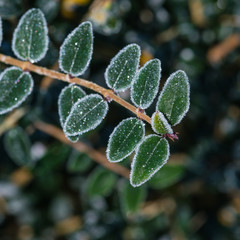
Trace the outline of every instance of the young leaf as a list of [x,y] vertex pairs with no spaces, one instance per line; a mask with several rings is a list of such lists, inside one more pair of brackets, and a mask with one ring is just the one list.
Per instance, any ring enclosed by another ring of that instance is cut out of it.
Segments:
[[[63,129],[66,122],[66,120],[70,113],[72,109],[72,108],[77,101],[83,98],[86,94],[80,87],[73,84],[69,84],[71,85],[66,86],[61,92],[59,96],[58,103],[58,109],[60,118],[60,122]],[[70,136],[66,135],[70,141],[74,142],[78,141],[79,135],[74,136]]]
[[0,47],[1,45],[3,36],[2,25],[2,19],[0,16]]
[[157,94],[159,86],[161,73],[161,64],[159,60],[158,59],[154,59],[149,61],[140,69],[135,78],[131,87],[131,99],[134,104],[138,107],[142,109],[145,109],[149,107],[152,103]]
[[4,139],[4,145],[6,150],[8,154],[17,165],[21,166],[29,164],[31,161],[30,148],[31,146],[29,138],[26,134],[22,128],[18,127],[11,129],[5,134]]
[[27,97],[32,91],[33,87],[33,82],[32,78],[30,74],[26,72],[24,72],[19,68],[15,67],[11,67],[6,69],[1,73],[0,78],[0,114],[4,114],[19,106]]
[[1,0],[0,3],[0,15],[2,18],[9,19],[15,17],[16,17],[23,11],[23,7],[24,5],[21,0]]
[[72,76],[78,76],[84,73],[88,66],[90,62],[92,56],[93,46],[93,38],[92,25],[91,23],[87,21],[88,22],[84,22],[71,32],[64,41],[60,49],[60,51],[59,66],[62,71],[71,75]]
[[91,94],[77,101],[72,108],[72,109],[69,115],[66,120],[65,126],[64,127],[64,131],[67,135],[72,136],[79,135],[94,129],[95,128],[100,124],[105,117],[107,113],[108,109],[108,105],[107,103],[100,95],[96,94]]
[[138,147],[132,163],[130,177],[130,182],[133,187],[136,187],[141,185],[150,179],[166,162],[169,156],[169,145],[166,139],[161,138],[160,136],[154,135],[150,135],[144,138],[144,139]]
[[107,157],[110,162],[118,162],[124,159],[132,153],[136,147],[139,142],[143,139],[145,132],[144,123],[140,120],[136,118],[129,118],[124,120],[114,129],[114,130],[110,136],[110,137],[106,152],[107,153]]
[[161,170],[154,175],[149,181],[149,186],[155,189],[160,189],[165,188],[171,186],[179,181],[182,177],[185,171],[185,170],[184,166],[180,165],[171,165],[167,164],[163,166]]
[[48,49],[48,41],[49,43],[48,35],[48,31],[46,21],[44,16],[41,10],[33,8],[28,11],[24,14],[20,20],[18,25],[14,32],[12,44],[12,48],[15,55],[20,59],[32,62],[32,63],[40,61],[45,56]]
[[97,167],[94,171],[89,177],[87,181],[87,191],[90,196],[95,196],[99,195],[106,196],[110,194],[116,184],[117,178],[116,174],[113,173],[101,167]]
[[163,113],[166,117],[169,123],[174,126],[180,122],[185,115],[189,109],[190,102],[189,99],[190,93],[190,89],[188,80],[187,76],[184,71],[180,70],[176,72],[170,75],[170,76],[167,80],[161,93],[157,104],[156,109],[157,110]]
[[163,134],[162,135],[167,133],[172,134],[173,132],[173,131],[170,125],[164,116],[161,112],[157,111],[152,116],[151,120],[151,124],[153,131],[159,134]]
[[123,211],[126,215],[131,214],[137,212],[140,206],[140,205],[144,200],[146,196],[146,188],[144,187],[139,188],[135,188],[130,185],[129,181],[124,180],[121,184],[119,189],[120,199],[121,206]]
[[119,52],[111,61],[109,65],[106,70],[105,75],[106,82],[109,88],[114,89],[114,91],[118,92],[123,91],[128,88],[131,84],[136,74],[137,68],[138,70],[140,55],[140,47],[136,44],[131,44],[129,45],[128,45]]
[[83,172],[87,170],[91,167],[92,163],[92,161],[89,157],[89,156],[84,153],[80,153],[77,151],[73,151],[73,152],[70,157],[67,165],[68,171],[73,172]]

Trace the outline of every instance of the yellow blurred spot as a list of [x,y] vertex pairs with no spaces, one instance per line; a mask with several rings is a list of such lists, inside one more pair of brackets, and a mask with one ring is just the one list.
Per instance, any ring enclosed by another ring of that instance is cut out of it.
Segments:
[[218,213],[218,221],[223,225],[227,227],[228,227],[232,226],[235,222],[236,219],[234,214],[233,209],[229,208],[225,208],[221,209]]
[[21,226],[20,227],[18,233],[18,239],[21,240],[32,239],[34,234],[33,235],[33,230],[31,226],[27,225],[23,225]]
[[147,50],[143,50],[140,58],[140,66],[142,66],[148,61],[154,58],[154,56],[148,51]]
[[62,0],[61,8],[61,12],[64,17],[69,18],[73,18],[75,14],[74,10],[76,9],[74,8],[79,6],[79,7],[88,5],[89,4],[91,0]]
[[76,231],[80,229],[82,225],[82,221],[80,217],[78,216],[72,216],[72,217],[65,219],[61,221],[56,224],[55,229],[58,235],[64,235],[69,234]]
[[27,184],[32,178],[33,177],[31,173],[27,168],[23,167],[19,169],[12,173],[10,177],[11,181],[15,183],[15,184],[19,186],[23,186]]
[[103,25],[106,23],[108,16],[108,12],[112,7],[112,0],[101,0],[93,3],[90,9],[88,15],[87,13],[87,18],[96,23],[99,25]]

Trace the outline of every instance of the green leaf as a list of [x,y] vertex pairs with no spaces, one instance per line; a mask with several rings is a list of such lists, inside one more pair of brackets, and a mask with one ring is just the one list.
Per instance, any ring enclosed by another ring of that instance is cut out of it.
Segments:
[[12,44],[12,48],[15,55],[20,59],[32,62],[32,63],[40,61],[45,56],[48,49],[48,41],[49,43],[47,24],[44,16],[41,10],[32,8],[24,14],[20,20],[18,25],[14,32]]
[[166,164],[168,165],[164,165],[161,170],[154,175],[148,182],[150,187],[157,189],[161,189],[172,186],[180,180],[184,174],[185,170],[185,167],[181,165],[172,165]]
[[71,136],[80,135],[91,130],[95,129],[102,121],[105,117],[107,113],[108,109],[108,105],[107,103],[100,95],[96,94],[91,94],[77,101],[72,108],[72,109],[67,119],[64,127],[64,131],[66,134]]
[[88,66],[90,62],[92,56],[93,48],[93,39],[92,24],[88,21],[81,24],[68,35],[61,47],[60,50],[59,66],[62,71],[71,75],[72,76],[78,76],[84,73]]
[[114,91],[118,92],[123,91],[128,88],[129,88],[136,74],[139,65],[140,53],[140,47],[136,44],[131,44],[129,45],[128,45],[120,51],[119,52],[111,61],[109,65],[106,70],[105,75],[106,82],[109,88],[114,89]]
[[173,132],[173,131],[170,125],[164,116],[161,112],[157,111],[152,116],[151,120],[151,124],[153,131],[159,134],[163,134],[162,135],[167,133],[172,134]]
[[0,16],[0,47],[1,45],[3,36],[2,23],[2,19]]
[[87,181],[87,191],[90,196],[98,196],[96,195],[108,196],[111,192],[116,184],[117,178],[116,174],[113,173],[101,167],[97,167],[89,177]]
[[4,145],[6,150],[8,154],[17,165],[21,166],[30,164],[32,159],[31,158],[30,152],[31,144],[28,136],[24,131],[22,128],[18,127],[11,129],[5,134],[4,139]]
[[145,133],[144,123],[140,120],[136,118],[130,118],[123,120],[114,130],[110,136],[109,141],[106,152],[107,153],[107,157],[110,162],[118,162],[122,160],[131,154],[139,143],[143,138]]
[[15,17],[17,17],[23,10],[23,5],[22,0],[1,0],[0,3],[0,16],[5,19],[9,19]]
[[135,78],[131,87],[131,99],[134,104],[138,107],[142,109],[145,109],[149,107],[152,103],[157,94],[159,87],[160,80],[161,74],[161,63],[158,59],[154,59],[149,61],[140,69]]
[[174,126],[180,122],[185,115],[189,109],[190,101],[189,102],[190,93],[190,89],[188,80],[187,76],[184,71],[180,70],[170,75],[165,84],[159,98],[156,108],[158,111],[162,112],[167,119],[170,124]]
[[6,69],[1,73],[0,78],[0,114],[4,114],[19,106],[27,97],[32,91],[33,87],[33,82],[32,78],[30,74],[26,72],[24,72],[19,68],[15,67],[11,67]]
[[119,189],[120,201],[123,212],[127,215],[132,214],[137,212],[142,202],[145,200],[146,196],[146,188],[144,187],[139,188],[135,188],[130,185],[129,181],[125,180],[122,181]]
[[54,19],[57,16],[59,9],[60,2],[56,0],[37,0],[35,4],[36,4],[36,7],[40,8],[44,14],[47,20],[50,21]]
[[[76,84],[71,84],[62,89],[62,90],[59,96],[58,103],[58,109],[60,118],[60,122],[63,129],[65,125],[67,117],[68,117],[75,103],[79,100],[83,98],[86,94],[82,89],[81,87],[74,85]],[[74,136],[70,136],[66,135],[70,141],[74,142],[78,141],[79,137],[79,135]]]
[[138,147],[132,163],[130,177],[130,182],[133,187],[136,187],[141,185],[150,179],[167,161],[169,157],[169,145],[166,139],[161,138],[160,136],[154,135],[150,135],[144,138],[144,139]]
[[73,152],[70,157],[68,161],[67,168],[69,172],[83,172],[88,170],[92,165],[92,161],[89,157],[89,156],[84,153],[80,153],[77,151],[73,151]]

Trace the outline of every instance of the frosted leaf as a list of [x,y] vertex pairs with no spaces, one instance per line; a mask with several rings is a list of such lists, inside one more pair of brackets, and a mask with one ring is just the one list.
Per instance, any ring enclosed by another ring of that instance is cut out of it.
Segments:
[[33,80],[30,74],[26,72],[24,72],[19,68],[15,67],[11,67],[6,69],[1,73],[0,78],[0,114],[4,114],[19,106],[27,97],[32,91],[33,87]]
[[116,183],[117,179],[117,175],[102,167],[97,167],[89,177],[87,180],[87,184],[86,185],[87,191],[90,196],[96,196],[98,195],[107,196],[110,194],[114,187]]
[[92,24],[88,21],[81,24],[70,33],[64,41],[60,49],[60,51],[59,66],[62,71],[69,74],[73,76],[78,76],[83,74],[87,68],[90,62],[92,56],[93,48],[93,39]]
[[130,183],[126,180],[125,179],[120,183],[119,192],[119,197],[122,210],[125,215],[129,216],[129,214],[137,213],[141,204],[142,203],[143,203],[146,197],[146,189],[145,187],[137,188],[132,187]]
[[0,16],[0,47],[1,45],[3,36],[2,23],[2,19]]
[[118,92],[123,91],[130,87],[135,76],[139,65],[140,53],[140,47],[136,44],[132,44],[128,45],[120,51],[119,52],[111,61],[109,65],[106,70],[105,75],[106,82],[109,88],[114,89],[114,91]]
[[158,59],[154,59],[149,61],[140,69],[135,78],[131,87],[131,99],[134,104],[138,107],[142,109],[145,109],[149,107],[152,103],[157,94],[159,86],[161,74],[161,64],[159,60]]
[[185,115],[189,109],[190,102],[189,97],[190,99],[190,88],[187,76],[184,71],[180,70],[176,72],[170,75],[170,76],[167,80],[159,97],[158,102],[156,108],[156,110],[162,112],[167,119],[170,124],[174,126],[180,122]]
[[151,178],[167,161],[169,157],[169,145],[166,139],[161,138],[160,136],[154,135],[148,135],[139,145],[136,151],[136,153],[132,162],[131,169],[130,178],[130,182],[133,187],[137,187],[143,184]]
[[161,112],[157,111],[152,116],[151,120],[151,124],[153,131],[159,134],[163,134],[162,135],[167,133],[172,134],[173,132],[173,131],[170,125],[164,116]]
[[[72,108],[77,101],[83,98],[86,94],[82,89],[81,87],[75,85],[75,84],[71,84],[62,89],[62,90],[59,96],[58,101],[58,109],[60,118],[60,122],[63,129],[66,122],[66,120],[70,113],[72,109]],[[79,137],[79,135],[74,136],[70,136],[66,135],[70,141],[74,142],[78,141]]]
[[108,109],[108,105],[107,103],[100,95],[96,94],[91,94],[77,101],[72,108],[72,109],[68,117],[64,126],[64,131],[67,135],[71,136],[80,135],[91,130],[95,129],[102,121],[105,117],[107,113]]
[[41,10],[33,8],[26,12],[21,18],[19,22],[17,27],[14,32],[12,44],[12,48],[15,55],[20,59],[32,62],[32,63],[40,61],[45,56],[48,49],[48,42],[49,44],[47,24],[44,16]]
[[8,154],[15,163],[20,166],[26,165],[30,163],[31,161],[31,157],[30,152],[31,146],[29,138],[22,128],[18,127],[11,129],[5,134],[4,139],[4,145],[6,150]]
[[145,133],[144,123],[140,120],[136,118],[130,118],[123,120],[114,130],[110,136],[109,141],[106,152],[107,153],[107,157],[110,162],[118,162],[124,159],[131,154],[139,143],[143,138]]

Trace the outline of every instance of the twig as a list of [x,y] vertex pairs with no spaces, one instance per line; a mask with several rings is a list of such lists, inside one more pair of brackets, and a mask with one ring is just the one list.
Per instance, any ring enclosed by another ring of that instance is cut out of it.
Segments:
[[13,65],[21,68],[24,70],[26,70],[37,73],[37,74],[47,76],[56,79],[64,81],[70,83],[75,83],[79,85],[90,89],[101,94],[102,95],[106,98],[110,98],[135,114],[140,118],[151,124],[151,120],[150,117],[143,113],[139,113],[137,108],[132,105],[116,95],[114,93],[112,90],[106,89],[92,82],[79,78],[70,78],[69,75],[65,74],[52,70],[32,64],[28,62],[21,61],[3,54],[0,54],[0,62],[2,62],[6,64]]
[[78,151],[81,152],[85,153],[91,158],[98,163],[102,165],[106,168],[128,179],[129,177],[129,170],[126,168],[118,164],[114,163],[110,163],[104,155],[97,151],[93,149],[89,146],[79,141],[77,143],[73,143],[68,140],[62,130],[52,125],[41,122],[35,122],[34,125],[36,128],[48,134],[62,142],[72,147]]
[[26,110],[22,108],[18,108],[20,109],[17,109],[5,118],[3,122],[0,126],[0,136],[7,130],[11,128],[17,123],[19,119],[23,117],[26,112]]

